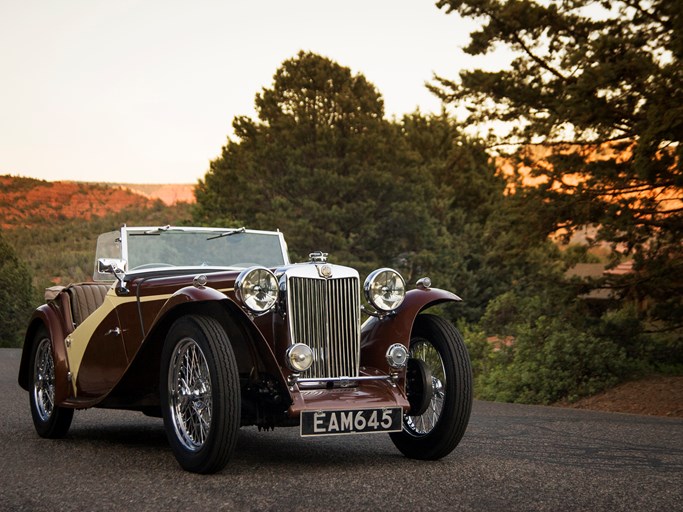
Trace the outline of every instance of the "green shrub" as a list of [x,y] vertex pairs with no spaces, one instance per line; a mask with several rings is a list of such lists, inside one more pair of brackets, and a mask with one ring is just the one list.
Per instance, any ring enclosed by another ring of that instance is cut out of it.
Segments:
[[0,232],[0,347],[18,347],[22,345],[23,335],[31,313],[33,296],[32,279],[31,274],[26,266],[19,259],[10,245],[4,239]]
[[575,328],[559,318],[540,317],[523,326],[519,326],[517,335],[512,346],[499,352],[498,362],[491,372],[480,375],[477,381],[478,396],[484,399],[515,402],[547,404],[566,398],[571,401],[583,396],[591,395],[616,384],[629,372],[630,366],[624,350],[612,341]]
[[573,400],[599,392],[643,371],[647,365],[649,352],[640,322],[634,312],[627,309],[609,312],[600,317],[591,315],[584,302],[573,297],[570,288],[549,287],[535,295],[525,296],[517,292],[507,292],[490,302],[481,322],[484,332],[499,339],[512,339],[510,346],[503,345],[488,354],[484,351],[473,351],[473,359],[484,357],[485,364],[475,360],[473,365],[480,370],[475,379],[475,392],[479,398],[500,401],[547,404],[563,399]]
[[463,336],[464,341],[471,359],[473,376],[475,380],[481,375],[486,375],[491,371],[494,365],[495,357],[493,346],[487,341],[487,337],[483,330],[476,325],[471,325],[464,321],[458,322],[458,328]]

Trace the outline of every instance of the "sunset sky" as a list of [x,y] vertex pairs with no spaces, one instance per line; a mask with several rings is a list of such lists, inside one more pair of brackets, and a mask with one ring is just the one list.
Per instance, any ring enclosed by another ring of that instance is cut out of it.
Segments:
[[225,0],[0,0],[0,173],[44,179],[145,183],[193,183],[203,176],[231,132],[232,119],[239,114],[255,117],[253,106],[255,94],[272,83],[272,76],[283,61],[303,50],[319,53],[365,76],[383,94],[387,118],[415,111],[438,112],[441,104],[424,86],[434,73],[454,78],[461,67],[491,67],[493,59],[475,60],[460,51],[474,25],[437,9],[432,0],[302,0],[253,2]]

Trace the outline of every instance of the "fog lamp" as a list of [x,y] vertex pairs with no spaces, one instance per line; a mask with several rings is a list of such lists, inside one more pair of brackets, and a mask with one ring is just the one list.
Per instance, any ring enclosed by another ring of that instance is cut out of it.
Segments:
[[301,373],[309,369],[313,362],[313,353],[310,347],[302,343],[296,343],[288,348],[286,352],[286,361],[289,368],[293,371]]
[[407,365],[408,357],[408,351],[401,343],[397,343],[390,346],[387,351],[386,355],[386,359],[388,363],[392,368],[399,369],[403,368]]

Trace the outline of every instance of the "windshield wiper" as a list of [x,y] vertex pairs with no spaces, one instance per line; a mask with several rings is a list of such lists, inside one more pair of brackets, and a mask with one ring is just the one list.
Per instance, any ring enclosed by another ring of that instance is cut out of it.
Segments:
[[207,240],[211,240],[224,237],[230,236],[235,234],[247,232],[245,227],[240,227],[242,228],[239,228],[227,231],[214,236],[208,237]]
[[[128,235],[131,236],[136,236],[159,235],[164,232],[171,230],[171,226],[169,225],[156,228],[142,232],[129,232]],[[183,230],[180,228],[173,228],[173,230]]]

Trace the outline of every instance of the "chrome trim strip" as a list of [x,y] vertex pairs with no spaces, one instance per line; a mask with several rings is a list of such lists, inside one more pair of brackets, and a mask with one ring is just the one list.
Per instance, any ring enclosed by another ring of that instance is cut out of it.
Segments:
[[298,378],[292,375],[289,379],[294,383],[298,384],[321,383],[326,383],[331,382],[335,383],[364,381],[379,380],[391,380],[393,376],[387,375],[382,375],[378,376],[369,376],[347,377],[318,378]]
[[335,388],[350,388],[357,387],[361,382],[376,381],[389,382],[394,388],[396,385],[397,374],[390,375],[374,376],[362,376],[350,378],[343,377],[325,378],[300,378],[295,375],[290,375],[288,379],[288,385],[292,391],[297,388],[301,391],[309,390]]

